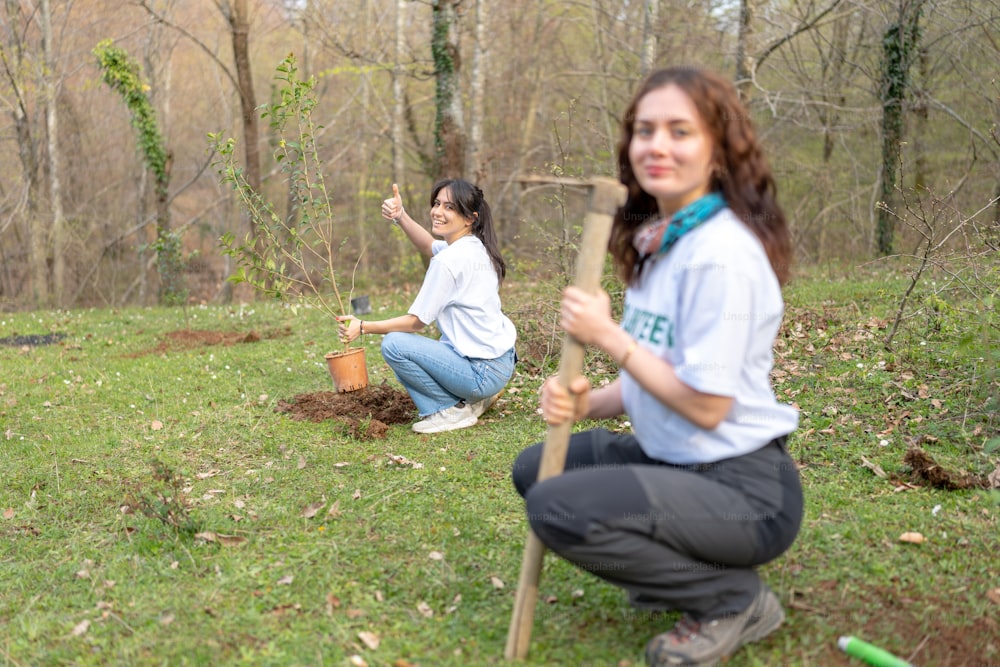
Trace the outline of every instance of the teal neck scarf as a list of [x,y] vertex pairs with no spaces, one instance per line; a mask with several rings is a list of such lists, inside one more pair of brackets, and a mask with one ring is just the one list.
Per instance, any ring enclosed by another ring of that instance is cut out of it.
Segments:
[[637,230],[633,239],[633,245],[643,259],[653,255],[665,255],[681,237],[713,216],[727,205],[724,199],[719,192],[712,192],[685,206],[668,219],[660,219]]

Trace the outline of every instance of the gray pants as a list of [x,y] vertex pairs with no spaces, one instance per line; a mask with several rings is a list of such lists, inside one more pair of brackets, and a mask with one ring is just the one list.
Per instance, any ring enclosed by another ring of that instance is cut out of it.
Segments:
[[564,473],[536,484],[542,444],[524,449],[512,467],[515,489],[524,497],[530,527],[546,547],[582,569],[627,590],[634,606],[647,609],[684,611],[701,621],[745,610],[762,586],[754,567],[774,559],[791,546],[798,532],[803,514],[803,499],[797,468],[785,449],[784,436],[749,454],[709,464],[677,466],[647,457],[634,437],[594,429],[571,436]]

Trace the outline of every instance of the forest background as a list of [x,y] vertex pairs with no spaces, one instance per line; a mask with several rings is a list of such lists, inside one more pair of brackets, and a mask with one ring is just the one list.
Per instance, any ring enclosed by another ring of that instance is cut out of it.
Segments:
[[318,139],[333,200],[340,269],[353,271],[360,285],[418,279],[424,269],[399,233],[388,234],[378,206],[398,181],[408,209],[420,219],[431,183],[441,176],[463,176],[481,185],[493,207],[501,241],[518,280],[566,271],[586,200],[578,191],[519,181],[525,175],[584,177],[615,174],[614,153],[620,115],[643,73],[659,66],[692,62],[718,69],[735,80],[763,137],[793,229],[798,263],[861,261],[918,252],[930,229],[966,254],[996,253],[1000,152],[995,132],[1000,114],[1000,5],[991,0],[870,0],[677,2],[673,0],[561,0],[489,2],[470,0],[4,0],[0,22],[0,310],[144,305],[171,299],[202,303],[231,300],[232,259],[220,252],[219,237],[250,232],[248,218],[213,166],[208,133],[234,137],[246,178],[292,216],[286,176],[274,160],[275,139],[258,108],[275,100],[278,64],[293,53],[302,77],[316,77]]

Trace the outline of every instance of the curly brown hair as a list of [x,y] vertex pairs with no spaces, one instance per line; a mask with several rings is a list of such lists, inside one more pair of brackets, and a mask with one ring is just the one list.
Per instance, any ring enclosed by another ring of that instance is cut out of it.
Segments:
[[785,216],[777,202],[775,181],[756,136],[749,114],[741,102],[733,84],[712,71],[690,66],[679,66],[659,70],[649,75],[640,86],[627,109],[622,122],[622,134],[617,151],[619,178],[629,191],[627,201],[615,216],[609,246],[619,276],[631,285],[637,278],[640,258],[632,243],[636,229],[659,213],[656,199],[640,188],[629,159],[629,148],[633,137],[635,116],[638,104],[648,93],[671,84],[677,86],[691,99],[712,139],[713,161],[717,166],[709,190],[721,192],[728,206],[761,241],[779,282],[783,285],[789,279],[792,254],[790,234]]

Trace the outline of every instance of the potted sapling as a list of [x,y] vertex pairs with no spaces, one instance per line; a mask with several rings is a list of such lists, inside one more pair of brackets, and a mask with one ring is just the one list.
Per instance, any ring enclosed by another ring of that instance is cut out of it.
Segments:
[[[236,268],[228,280],[234,283],[245,283],[264,295],[281,300],[307,304],[333,317],[350,315],[344,305],[351,300],[350,293],[344,298],[338,285],[336,264],[345,241],[336,239],[332,198],[326,187],[316,134],[320,127],[313,123],[312,113],[316,105],[315,80],[299,81],[294,56],[288,55],[278,67],[276,78],[282,82],[278,102],[263,107],[261,118],[267,118],[277,138],[274,157],[288,178],[290,209],[287,215],[280,214],[272,203],[248,183],[235,157],[236,141],[219,133],[209,134],[210,145],[218,154],[215,166],[222,182],[232,187],[249,218],[251,230],[242,240],[229,232],[221,238],[223,253],[234,258]],[[369,384],[363,347],[352,348],[345,343],[341,350],[327,354],[325,358],[337,392],[361,390]],[[357,259],[353,266],[351,292],[358,263]]]

